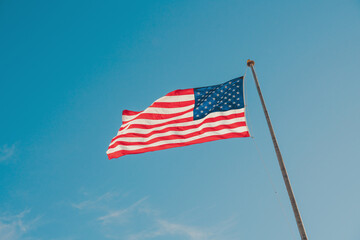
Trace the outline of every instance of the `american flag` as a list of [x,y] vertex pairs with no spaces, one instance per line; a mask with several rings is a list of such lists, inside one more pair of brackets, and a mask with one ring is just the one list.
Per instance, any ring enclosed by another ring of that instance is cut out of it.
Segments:
[[124,110],[122,118],[123,123],[117,134],[112,140],[108,149],[107,154],[109,159],[115,158],[130,154],[135,154],[195,144],[223,139],[239,137],[248,137],[250,136],[245,117],[245,110],[243,88],[244,77],[239,77],[218,85],[196,88],[176,90],[171,92],[160,98],[143,111],[139,112]]

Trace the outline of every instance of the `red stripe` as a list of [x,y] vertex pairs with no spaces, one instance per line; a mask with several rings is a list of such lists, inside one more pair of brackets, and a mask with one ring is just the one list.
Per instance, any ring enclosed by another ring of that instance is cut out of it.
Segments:
[[195,104],[195,100],[188,100],[190,101],[174,102],[155,102],[149,107],[169,108],[174,108],[190,106],[190,105]]
[[183,143],[178,143],[166,144],[161,146],[151,147],[135,150],[122,150],[109,154],[108,155],[109,160],[111,159],[120,157],[125,155],[134,154],[144,153],[147,152],[160,150],[172,148],[177,147],[181,147],[190,145],[195,144],[207,142],[224,139],[242,137],[250,137],[249,132],[245,132],[241,133],[231,133],[215,136],[211,136],[191,141]]
[[135,115],[141,113],[141,111],[139,112],[127,110],[123,110],[122,115],[125,115],[130,116]]
[[162,141],[171,140],[181,139],[185,139],[204,134],[204,133],[211,132],[219,131],[225,129],[232,129],[244,126],[246,126],[246,122],[237,122],[239,123],[235,123],[226,125],[222,125],[214,127],[208,127],[201,129],[203,130],[196,131],[183,135],[172,134],[167,136],[157,137],[153,139],[147,141],[137,142],[119,141],[114,142],[113,145],[109,146],[109,149],[115,148],[116,146],[121,145],[125,145],[130,146],[135,145],[139,145],[143,146]]
[[[170,108],[183,107],[188,106],[195,103],[195,100],[187,100],[189,101],[173,102],[156,102],[156,101],[149,107],[155,107]],[[194,94],[194,90],[192,89],[185,89],[183,90],[176,90],[169,93],[165,96],[178,96],[185,95]],[[131,116],[141,113],[143,111],[135,111],[127,110],[123,110],[123,111],[122,115]]]
[[176,90],[171,92],[165,95],[168,96],[172,96],[187,95],[194,94],[194,90],[192,89],[178,89],[180,90]]
[[[150,136],[154,134],[163,133],[171,131],[183,131],[191,129],[198,128],[204,124],[209,123],[225,120],[228,120],[233,119],[238,117],[239,116],[235,116],[229,115],[230,116],[226,116],[226,118],[223,116],[216,117],[212,118],[208,118],[206,119],[202,122],[198,124],[186,126],[178,126],[168,127],[160,130],[156,130],[146,134],[136,133],[129,133],[121,134],[117,136],[112,139],[111,143],[115,140],[119,138],[132,137],[143,137],[145,138]],[[245,127],[246,124],[246,123],[247,122],[243,121]],[[235,115],[237,114],[232,114]]]
[[[148,125],[144,124],[131,124],[127,126],[123,127],[123,126],[118,130],[120,131],[126,128],[129,129],[135,128],[142,129],[149,129],[167,125],[177,123],[181,123],[193,121],[193,117],[189,117],[187,118],[179,119],[157,124]],[[226,120],[231,119],[237,117],[243,117],[246,115],[243,113],[234,113],[236,114],[232,114],[225,116],[219,116],[205,119],[204,121],[209,122],[213,122],[222,120]],[[210,119],[214,119],[214,121],[210,121]],[[119,136],[117,136],[113,139],[115,139]]]
[[165,114],[147,113],[143,113],[133,119],[132,119],[128,121],[124,121],[123,124],[126,124],[132,121],[139,119],[157,120],[162,120],[175,117],[180,116],[193,111],[193,108],[182,112],[181,112],[169,114]]
[[123,126],[118,130],[120,131],[126,128],[129,129],[135,128],[144,129],[149,129],[166,125],[171,124],[177,123],[181,123],[193,121],[193,117],[186,117],[188,118],[176,119],[178,120],[173,120],[166,122],[158,124],[147,125],[143,124],[131,124],[127,126],[123,127]]
[[[117,139],[120,138],[136,137],[139,138],[147,138],[155,134],[165,133],[171,131],[185,131],[191,129],[198,128],[204,124],[210,122],[215,122],[213,121],[207,121],[200,124],[187,126],[171,127],[165,128],[160,130],[154,131],[151,132],[146,134],[136,133],[128,133],[116,136],[112,141],[112,142]],[[244,121],[242,122],[237,122],[243,124],[239,126],[246,126],[246,122]],[[227,124],[222,124],[225,125]],[[211,118],[210,120],[212,120]]]

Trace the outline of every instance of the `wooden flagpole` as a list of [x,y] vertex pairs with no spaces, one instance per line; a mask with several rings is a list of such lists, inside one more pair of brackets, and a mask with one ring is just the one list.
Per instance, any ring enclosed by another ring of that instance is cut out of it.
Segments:
[[255,62],[252,60],[248,60],[247,62],[247,66],[251,68],[257,89],[261,102],[262,106],[267,122],[273,143],[279,164],[285,184],[290,200],[294,214],[297,224],[298,229],[302,240],[306,240],[308,239],[306,233],[301,217],[295,198],[290,182],[287,172],[276,138],[264,100],[262,94],[254,67]]

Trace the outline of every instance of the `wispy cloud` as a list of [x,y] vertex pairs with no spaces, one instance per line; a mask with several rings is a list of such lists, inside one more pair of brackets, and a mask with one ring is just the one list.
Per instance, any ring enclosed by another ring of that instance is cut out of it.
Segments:
[[216,240],[220,239],[225,240],[234,239],[238,239],[238,235],[233,232],[234,227],[236,224],[236,220],[233,216],[224,221],[220,222],[215,226],[207,227],[202,227],[185,224],[180,223],[167,220],[163,218],[155,217],[156,225],[151,228],[146,229],[140,232],[127,236],[127,240],[142,240],[153,239],[157,237],[181,237],[181,239],[196,240]]
[[16,215],[10,215],[0,216],[0,239],[13,240],[15,240],[22,239],[24,235],[25,234],[32,229],[39,218],[37,218],[30,220],[26,220],[26,216],[30,213],[30,210],[26,210]]
[[190,226],[180,224],[176,223],[172,223],[166,220],[158,220],[159,223],[161,227],[161,231],[165,234],[169,234],[174,235],[178,234],[179,235],[183,235],[187,236],[191,239],[197,240],[204,239],[208,234],[202,230],[198,228]]
[[98,197],[93,200],[89,200],[83,201],[79,203],[72,203],[71,206],[80,210],[94,208],[99,208],[102,204],[102,202],[111,200],[112,199],[117,196],[119,195],[113,192],[108,192]]
[[145,197],[141,199],[134,203],[130,206],[126,208],[117,210],[114,210],[105,215],[98,218],[98,220],[102,222],[104,224],[113,223],[114,221],[119,222],[124,222],[126,219],[126,215],[130,213],[135,209],[143,202],[149,197]]
[[166,236],[181,236],[191,240],[203,240],[208,239],[209,235],[207,232],[197,227],[185,225],[177,223],[169,222],[168,220],[162,219],[158,219],[156,228],[151,230],[146,230],[139,233],[133,234],[128,237],[128,240],[140,240],[151,239],[155,237]]
[[[94,225],[94,221],[101,223],[98,230],[103,233],[103,237],[109,239],[144,240],[162,238],[178,238],[192,240],[216,240],[220,239],[225,240],[239,238],[234,232],[234,224],[236,224],[236,219],[233,217],[219,223],[215,226],[205,227],[207,226],[198,226],[190,219],[181,217],[182,220],[164,217],[160,210],[151,208],[147,196],[131,203],[123,204],[129,200],[121,198],[119,194],[108,192],[91,200],[87,200],[76,204],[72,204],[73,207],[81,211],[87,210],[88,213],[97,215],[97,217],[92,219],[89,223]],[[118,207],[122,205],[124,207]]]
[[4,161],[10,158],[14,155],[15,151],[15,144],[14,144],[10,146],[9,146],[6,144],[0,147],[0,162],[3,161]]

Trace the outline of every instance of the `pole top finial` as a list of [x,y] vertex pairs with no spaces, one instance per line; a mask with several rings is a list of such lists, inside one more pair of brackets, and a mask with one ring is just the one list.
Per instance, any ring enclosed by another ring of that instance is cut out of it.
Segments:
[[248,59],[247,62],[247,66],[250,67],[255,65],[255,62],[252,60]]

